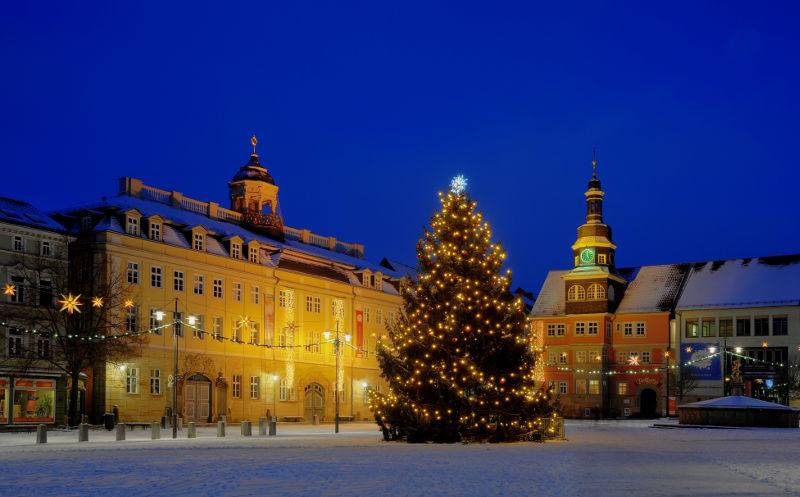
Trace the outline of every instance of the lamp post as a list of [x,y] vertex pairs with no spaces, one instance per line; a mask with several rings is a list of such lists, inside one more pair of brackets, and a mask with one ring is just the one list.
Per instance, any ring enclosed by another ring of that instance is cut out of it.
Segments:
[[[174,364],[173,377],[172,420],[172,425],[173,439],[177,439],[177,408],[178,370],[178,328],[180,323],[178,319],[178,300],[176,297],[175,302],[175,310],[173,316],[173,336],[174,340],[173,359]],[[156,311],[156,318],[157,322],[162,322],[164,317],[164,311]],[[194,326],[196,320],[195,316],[188,316],[189,325]]]
[[[339,405],[339,357],[341,349],[341,342],[339,332],[339,324],[337,319],[336,326],[336,336],[333,341],[335,357],[335,378],[334,393],[335,415],[335,433],[339,434],[339,418],[340,414]],[[328,340],[330,336],[330,332],[326,330],[323,334],[326,340]],[[346,341],[349,343],[351,337],[348,333],[345,337]]]
[[277,393],[277,386],[278,376],[277,374],[273,374],[273,412],[272,416],[273,416],[276,421],[277,419],[276,401]]
[[670,360],[671,352],[668,348],[664,354],[666,362],[666,376],[665,380],[666,386],[666,416],[669,417],[670,415],[669,392],[669,388],[670,366],[669,362]]
[[353,373],[354,359],[354,347],[350,344],[352,337],[349,333],[345,335],[345,340],[348,344],[351,350],[351,376],[350,401],[351,399],[350,406],[350,414],[351,420],[354,419],[353,402],[353,385],[354,377]]

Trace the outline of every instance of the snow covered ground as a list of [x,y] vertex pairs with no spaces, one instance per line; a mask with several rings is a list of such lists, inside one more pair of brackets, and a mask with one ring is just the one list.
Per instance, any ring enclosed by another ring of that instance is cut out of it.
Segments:
[[[511,496],[755,496],[800,495],[800,430],[776,429],[650,429],[651,421],[570,421],[566,428],[567,441],[538,444],[413,445],[382,442],[374,424],[344,424],[339,435],[333,435],[333,426],[278,425],[278,437],[240,437],[238,426],[228,426],[228,437],[218,440],[214,428],[198,428],[198,439],[149,440],[149,431],[130,431],[125,442],[114,442],[113,432],[91,431],[89,443],[77,443],[77,432],[49,432],[47,445],[34,445],[35,434],[0,434],[0,496],[101,495],[237,496],[241,495],[396,496],[506,495]],[[171,432],[162,430],[162,436],[171,437]]]

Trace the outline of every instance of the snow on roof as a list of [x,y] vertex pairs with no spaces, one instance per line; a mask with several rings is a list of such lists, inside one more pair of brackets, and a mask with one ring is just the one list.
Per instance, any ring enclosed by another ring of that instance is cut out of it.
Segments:
[[688,269],[688,265],[670,264],[672,265],[643,266],[635,273],[635,277],[628,285],[621,302],[616,311],[619,314],[646,312],[663,312],[672,310],[682,282]]
[[407,278],[414,280],[417,278],[418,268],[393,260],[387,258],[383,258],[380,264],[382,266],[398,273],[400,273]]
[[184,236],[177,230],[171,226],[165,224],[162,226],[163,234],[163,238],[164,242],[170,245],[176,246],[184,248],[189,248],[190,246],[188,242]]
[[32,205],[26,202],[14,199],[4,197],[0,197],[0,220],[15,224],[19,224],[37,228],[65,232],[66,228],[42,212]]
[[94,232],[102,232],[109,231],[119,233],[124,233],[123,229],[122,229],[117,220],[114,216],[106,215],[93,229]]
[[[125,195],[107,198],[103,201],[59,210],[63,213],[69,213],[89,209],[102,209],[111,207],[125,211],[129,209],[137,209],[145,218],[156,214],[166,221],[183,226],[195,226],[199,225],[221,238],[230,237],[237,235],[248,242],[254,240],[264,245],[281,249],[287,248],[299,253],[320,258],[356,268],[368,268],[375,272],[381,272],[395,278],[399,278],[405,275],[398,272],[356,257],[288,239],[283,243],[252,232],[238,224],[219,220],[197,213],[157,202]],[[165,243],[186,247],[186,242],[182,235],[174,232],[172,237],[167,235],[168,226],[164,225],[164,239]],[[226,250],[222,255],[228,255]]]
[[563,315],[565,312],[565,285],[562,277],[570,271],[564,270],[551,270],[548,274],[531,311],[531,316],[546,316]]
[[207,237],[207,252],[216,255],[225,256],[229,255],[227,251],[218,240],[212,237]]
[[678,310],[778,306],[791,306],[800,305],[800,254],[786,256],[740,259],[697,263],[693,265],[677,305]]
[[797,410],[791,407],[744,396],[726,396],[682,405],[678,408],[690,407],[691,408],[730,409],[761,409],[784,410]]

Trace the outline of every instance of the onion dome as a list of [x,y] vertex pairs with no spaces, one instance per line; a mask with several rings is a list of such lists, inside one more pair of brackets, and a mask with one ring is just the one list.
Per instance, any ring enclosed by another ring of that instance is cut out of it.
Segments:
[[232,181],[235,182],[246,180],[262,181],[274,185],[275,183],[272,177],[264,167],[259,163],[258,156],[255,151],[257,140],[255,135],[250,139],[253,146],[253,152],[250,157],[250,160],[243,166],[239,170],[234,176]]

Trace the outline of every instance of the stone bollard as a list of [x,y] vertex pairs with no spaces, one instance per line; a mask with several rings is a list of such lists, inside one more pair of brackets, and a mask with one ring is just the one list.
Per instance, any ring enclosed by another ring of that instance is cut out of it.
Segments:
[[241,435],[246,437],[252,435],[251,421],[247,420],[246,421],[242,421],[241,426]]
[[266,418],[259,418],[259,436],[263,436],[267,435],[267,422]]
[[179,417],[177,423],[177,429],[178,431],[182,431],[183,427],[183,421],[182,417]]
[[270,419],[269,432],[269,436],[276,436],[277,417],[273,417]]
[[125,434],[126,427],[124,423],[120,423],[116,425],[116,441],[124,441],[126,438],[126,432]]
[[227,422],[226,415],[219,415],[219,421],[225,423]]
[[78,441],[81,442],[88,442],[89,438],[89,425],[86,423],[82,423],[79,425],[78,434]]
[[225,426],[226,426],[225,422],[220,420],[217,424],[217,437],[225,437]]
[[317,425],[318,423],[318,415],[314,414],[312,418],[312,425]]
[[189,422],[188,425],[188,435],[187,433],[188,438],[192,439],[196,438],[196,426],[195,422]]
[[40,424],[37,426],[36,439],[36,444],[47,444],[47,428],[45,424]]
[[152,440],[156,440],[160,439],[160,431],[161,425],[157,422],[153,422],[151,425],[151,438]]

